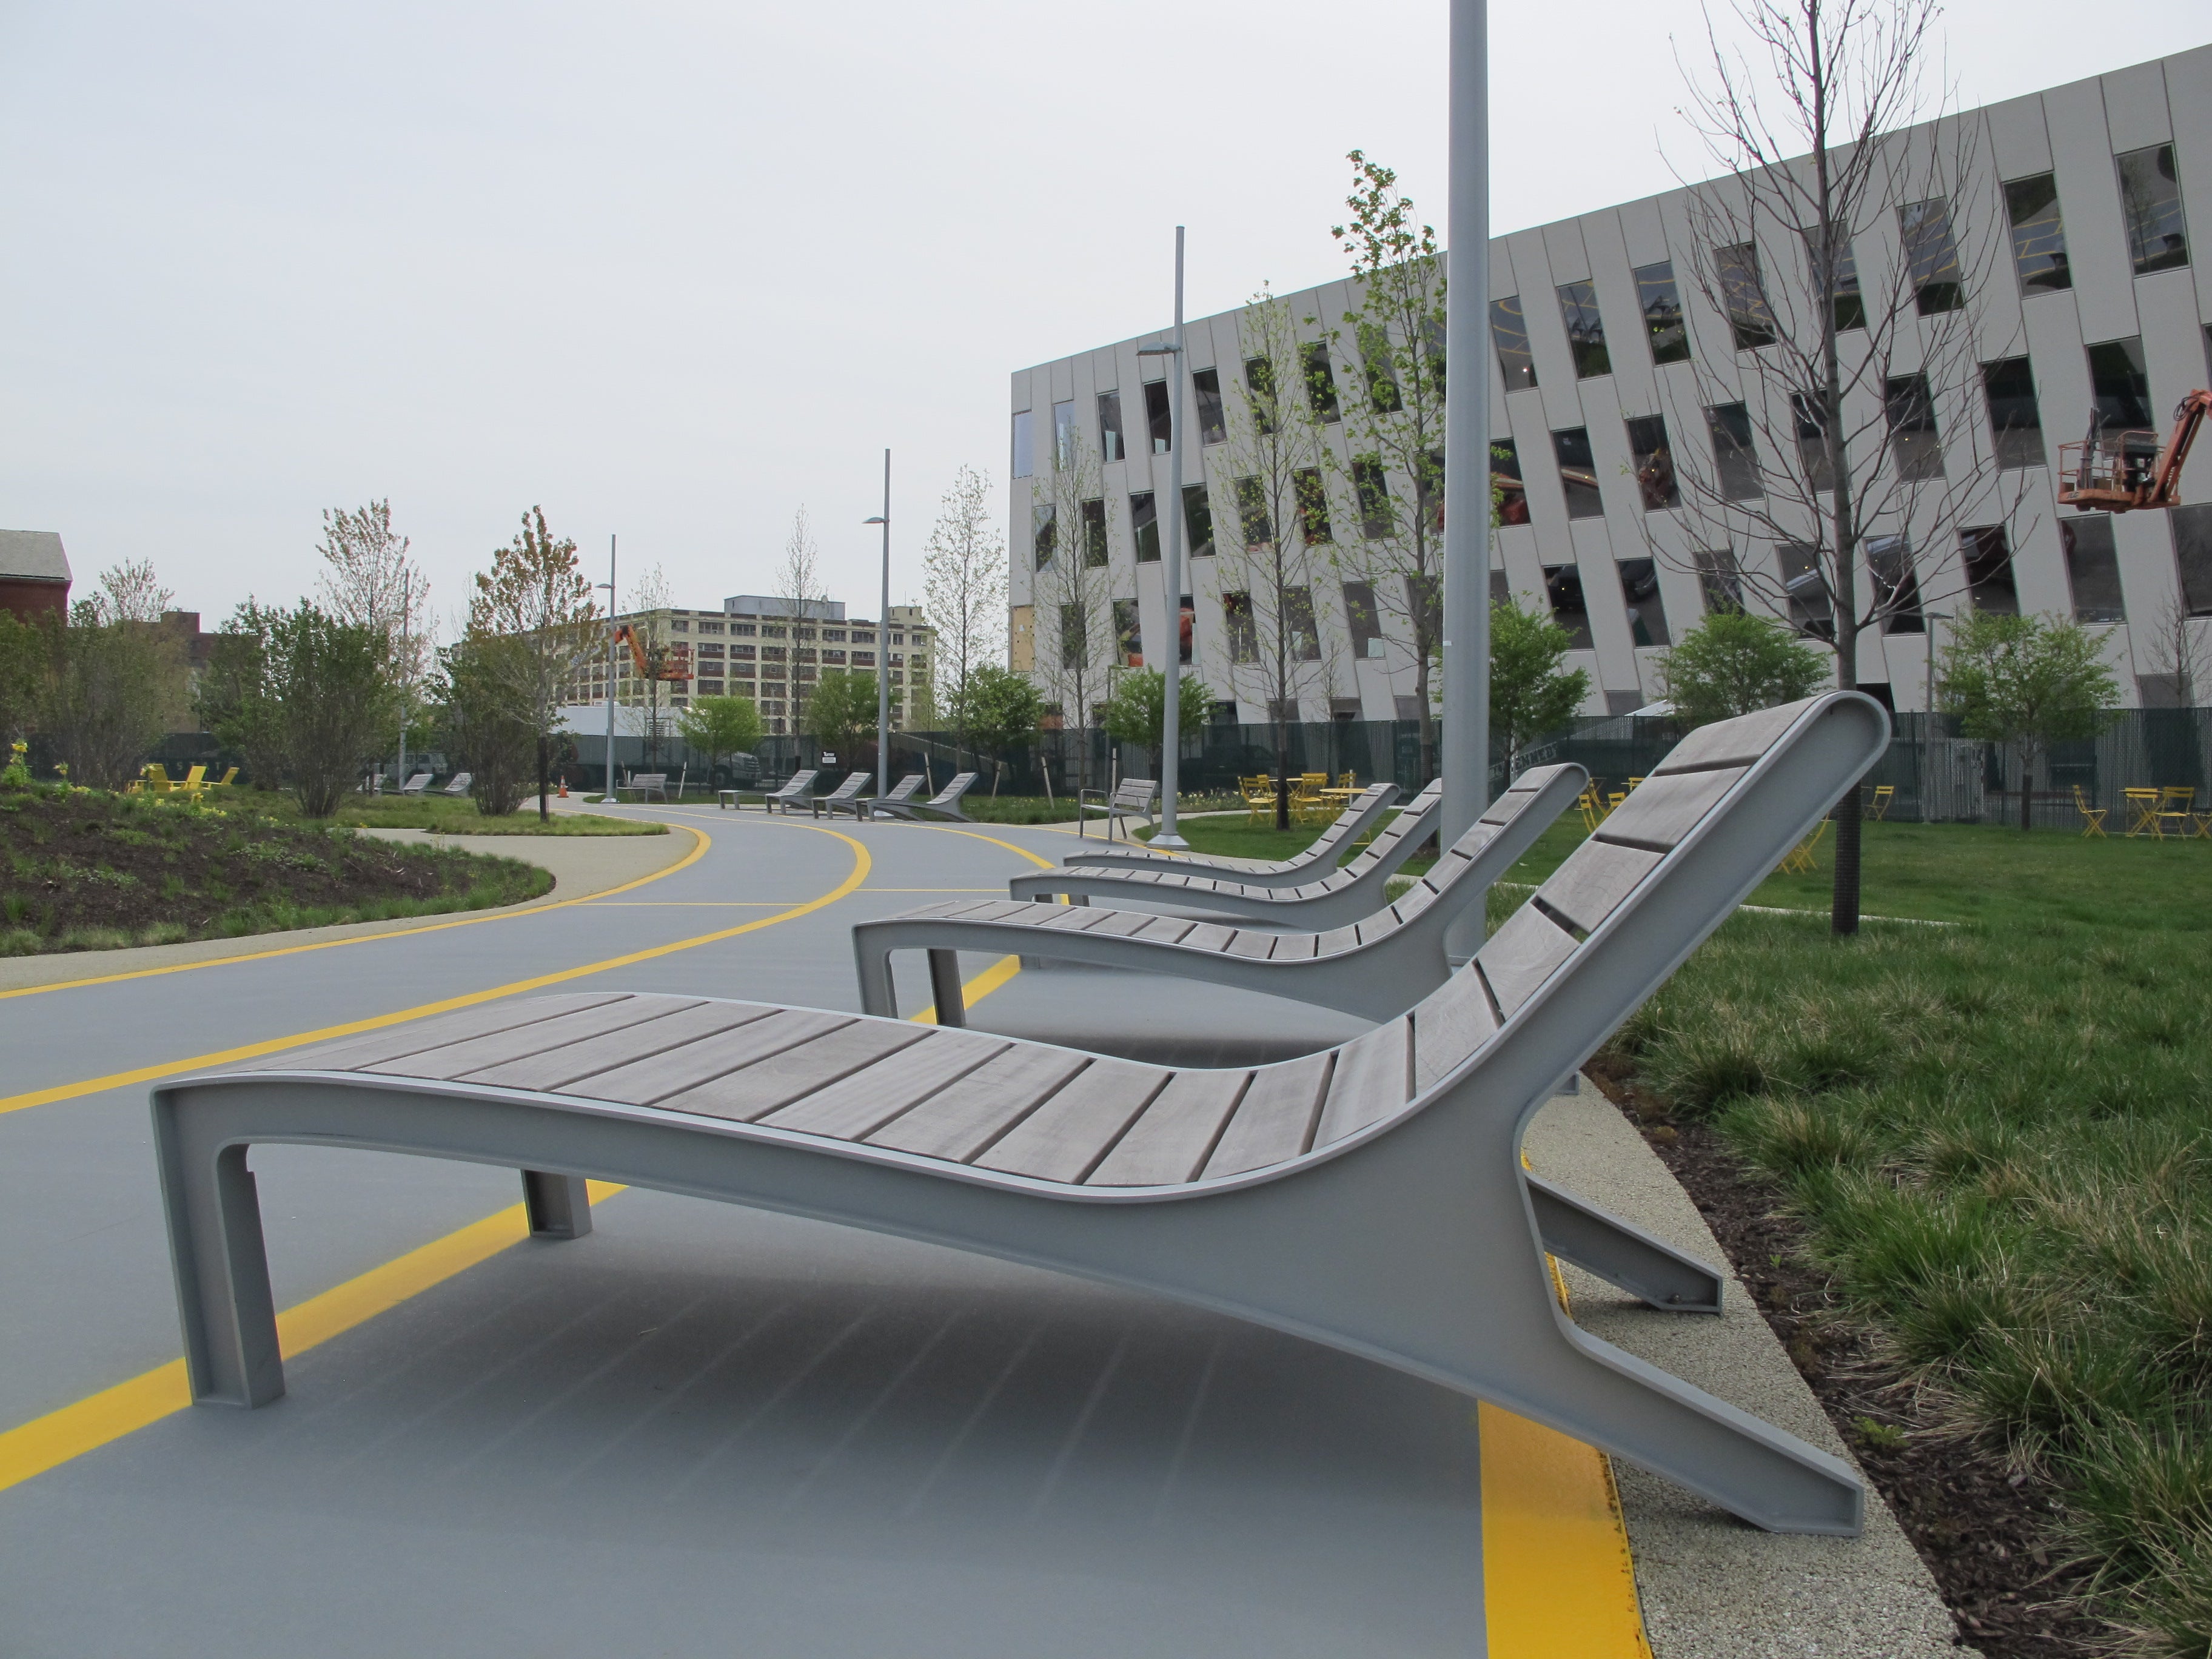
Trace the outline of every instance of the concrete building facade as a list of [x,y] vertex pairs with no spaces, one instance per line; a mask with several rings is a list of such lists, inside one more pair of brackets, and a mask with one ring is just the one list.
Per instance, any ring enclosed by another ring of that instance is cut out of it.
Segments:
[[[1950,117],[1893,140],[1956,161],[1939,199],[1892,202],[1852,234],[1851,255],[1869,287],[1923,254],[1931,213],[1993,256],[1940,307],[1963,311],[1974,361],[1960,385],[1900,419],[1896,385],[1858,389],[1847,410],[1891,466],[1948,467],[1953,485],[1886,526],[1929,618],[1974,606],[2064,616],[2099,627],[2129,703],[2170,703],[2175,626],[2212,662],[2212,441],[2197,444],[2172,510],[2083,514],[2057,501],[2058,447],[2090,429],[2166,428],[2176,404],[2212,373],[2212,46]],[[1720,476],[1730,400],[1762,396],[1740,319],[1715,305],[1704,204],[1729,191],[1725,179],[1510,234],[1491,243],[1492,348],[1482,356],[1506,502],[1492,550],[1492,592],[1548,608],[1577,642],[1571,661],[1590,673],[1589,715],[1630,712],[1659,697],[1654,660],[1704,616],[1728,567],[1789,583],[1790,550],[1771,539],[1715,547],[1709,524],[1668,497],[1676,468]],[[1214,544],[1241,525],[1234,414],[1253,349],[1246,313],[1231,311],[1187,325],[1189,394],[1170,411],[1159,330],[1012,374],[1011,665],[1044,682],[1060,632],[1039,573],[1057,462],[1087,453],[1098,483],[1081,532],[1116,607],[1106,652],[1118,665],[1173,632],[1157,550],[1172,443],[1185,444],[1188,660],[1241,720],[1268,718]],[[1317,576],[1307,598],[1322,646],[1297,701],[1298,719],[1406,719],[1419,713],[1406,629]],[[1915,612],[1869,630],[1859,644],[1859,679],[1901,710],[1925,707],[1929,654],[1942,626]],[[1338,397],[1352,398],[1361,371],[1341,337],[1322,343],[1359,298],[1348,281],[1280,297],[1309,349],[1323,350]],[[1370,522],[1346,422],[1331,421],[1316,486],[1340,543]],[[1807,289],[1804,249],[1760,239],[1767,289]]]

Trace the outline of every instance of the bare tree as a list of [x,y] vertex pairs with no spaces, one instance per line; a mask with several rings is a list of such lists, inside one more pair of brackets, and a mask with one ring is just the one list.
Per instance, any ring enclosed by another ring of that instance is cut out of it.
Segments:
[[959,694],[975,667],[1002,654],[1000,634],[1006,614],[1008,568],[1006,544],[988,508],[988,477],[963,464],[957,471],[925,550],[923,563],[926,605],[937,639],[936,663],[940,672],[949,670],[948,696],[956,717],[956,744],[964,747],[969,742],[964,713],[968,702]]
[[477,574],[469,617],[469,640],[482,647],[471,653],[488,674],[501,716],[527,731],[534,742],[540,817],[548,819],[552,745],[567,689],[600,641],[594,590],[579,566],[574,540],[552,538],[541,507],[523,514],[522,529],[511,544],[495,552],[491,570]]
[[99,625],[119,623],[156,624],[174,605],[175,593],[160,582],[150,560],[123,562],[103,572],[91,600]]
[[1316,582],[1333,570],[1334,537],[1323,470],[1326,451],[1321,421],[1306,393],[1304,348],[1291,309],[1264,289],[1245,306],[1238,326],[1245,362],[1225,448],[1237,518],[1234,535],[1217,532],[1220,583],[1231,647],[1230,685],[1238,696],[1255,684],[1267,706],[1275,762],[1277,828],[1289,827],[1288,727],[1297,720],[1301,694],[1329,695],[1336,680],[1336,629],[1322,629],[1316,614]]
[[1063,736],[1074,734],[1078,788],[1088,787],[1094,708],[1108,696],[1107,671],[1115,644],[1109,564],[1111,518],[1097,457],[1081,430],[1071,429],[1033,500],[1031,549],[1036,613],[1040,620],[1036,655],[1039,672],[1060,712]]
[[410,555],[410,540],[392,530],[389,499],[371,501],[357,510],[330,509],[323,514],[323,535],[318,549],[325,563],[318,582],[328,612],[341,622],[374,629],[387,643],[386,662],[396,689],[404,772],[405,726],[421,700],[422,684],[435,655],[436,619],[429,602],[430,584],[426,574]]
[[2144,630],[2148,659],[2154,673],[2167,680],[2172,688],[2175,708],[2185,710],[2197,709],[2204,693],[2212,688],[2212,662],[2201,635],[2191,628],[2191,612],[2179,596],[2168,598],[2161,606],[2154,629]]
[[798,672],[799,639],[812,636],[814,630],[808,623],[810,610],[825,599],[818,546],[812,537],[805,507],[802,505],[796,510],[778,573],[778,594],[789,606],[789,684],[791,722],[789,729],[795,738],[801,731],[805,696]]
[[[663,568],[657,562],[633,583],[630,596],[632,615],[628,625],[634,645],[633,666],[643,665],[635,697],[642,712],[642,738],[647,767],[658,766],[663,744],[671,727],[673,711],[666,690],[679,654],[671,631],[668,611],[672,603],[671,587]],[[688,648],[680,653],[688,661]]]
[[[1740,0],[1736,11],[1762,64],[1721,47],[1710,23],[1704,84],[1690,75],[1687,118],[1721,175],[1688,191],[1692,292],[1705,301],[1704,316],[1671,315],[1647,293],[1646,314],[1660,362],[1689,358],[1690,375],[1659,378],[1673,432],[1698,431],[1707,442],[1670,443],[1656,422],[1630,422],[1646,508],[1680,507],[1687,547],[1665,544],[1672,528],[1647,530],[1662,557],[1701,574],[1710,601],[1771,611],[1830,649],[1839,687],[1858,685],[1860,647],[1869,631],[1918,631],[1925,600],[1964,592],[2004,571],[2021,490],[2007,490],[1984,441],[1979,361],[2008,354],[1977,333],[1971,302],[1998,271],[2000,206],[1984,199],[1977,123],[1956,118],[1904,132],[1929,116],[1921,88],[1937,0]],[[1855,791],[1838,803],[1832,926],[1839,935],[1857,930],[1862,823]]]

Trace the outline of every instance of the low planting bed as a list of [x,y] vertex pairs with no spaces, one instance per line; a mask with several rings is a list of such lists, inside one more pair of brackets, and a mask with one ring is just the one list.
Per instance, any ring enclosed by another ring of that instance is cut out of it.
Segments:
[[552,878],[533,865],[427,845],[419,848],[324,825],[281,823],[234,805],[210,807],[177,800],[54,788],[0,792],[0,956],[106,949],[483,908],[524,902],[550,890]]
[[[557,811],[541,820],[533,798],[516,813],[486,817],[469,798],[356,794],[341,801],[335,822],[343,827],[422,830],[434,835],[504,836],[643,836],[668,834],[668,826],[662,822],[578,811]],[[217,803],[283,822],[307,823],[289,793],[240,792]]]

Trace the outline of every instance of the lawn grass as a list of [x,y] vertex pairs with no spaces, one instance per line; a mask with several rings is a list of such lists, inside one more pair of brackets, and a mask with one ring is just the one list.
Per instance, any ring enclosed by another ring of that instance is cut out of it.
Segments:
[[[1019,824],[1073,823],[1078,816],[1074,797],[1064,795],[1052,797],[1001,795],[995,798],[973,790],[960,802],[963,810],[980,822]],[[1224,798],[1180,793],[1178,812],[1205,811],[1219,809],[1230,804]],[[1103,818],[1093,812],[1092,822],[1103,824]]]
[[[665,823],[576,811],[556,812],[541,823],[533,800],[520,811],[502,817],[485,817],[468,798],[349,795],[342,801],[334,823],[345,828],[414,828],[438,834],[483,836],[618,836],[665,835],[669,830]],[[209,799],[210,805],[291,823],[313,823],[302,817],[293,796],[288,792],[227,791]]]

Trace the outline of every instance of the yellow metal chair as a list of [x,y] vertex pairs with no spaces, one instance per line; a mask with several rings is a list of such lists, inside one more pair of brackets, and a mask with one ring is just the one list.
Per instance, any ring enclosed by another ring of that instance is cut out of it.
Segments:
[[1260,827],[1273,819],[1275,800],[1273,780],[1266,774],[1252,776],[1239,776],[1239,790],[1248,811],[1248,827]]
[[1347,769],[1339,776],[1338,788],[1352,789],[1358,787],[1355,773]]
[[2109,838],[2102,825],[2110,810],[2093,806],[2081,786],[2077,783],[2071,787],[2075,803],[2086,825],[2081,833],[2082,838]]
[[1894,786],[1882,785],[1875,787],[1864,816],[1869,820],[1878,822],[1882,821],[1893,799],[1895,790]]
[[1584,790],[1577,799],[1577,805],[1584,823],[1587,831],[1594,833],[1602,822],[1606,812],[1597,789],[1594,786]]
[[1815,828],[1814,831],[1785,855],[1777,870],[1783,873],[1813,873],[1817,870],[1812,855],[1825,836],[1829,820],[1824,819]]
[[2193,805],[2196,790],[2191,787],[2168,786],[2161,790],[2155,818],[2155,832],[2160,839],[2166,839],[2170,830],[2174,839],[2187,839],[2191,836],[2193,822]]
[[2156,837],[2159,832],[2157,818],[2160,802],[2160,791],[2155,788],[2130,787],[2122,792],[2129,818],[2129,825],[2124,834],[2130,838],[2148,835]]
[[172,792],[175,787],[160,763],[149,763],[143,767],[140,777],[129,787],[127,793],[141,793],[153,794],[165,794]]
[[205,781],[206,766],[202,764],[191,766],[185,779],[174,786],[175,792],[196,797],[207,787]]

